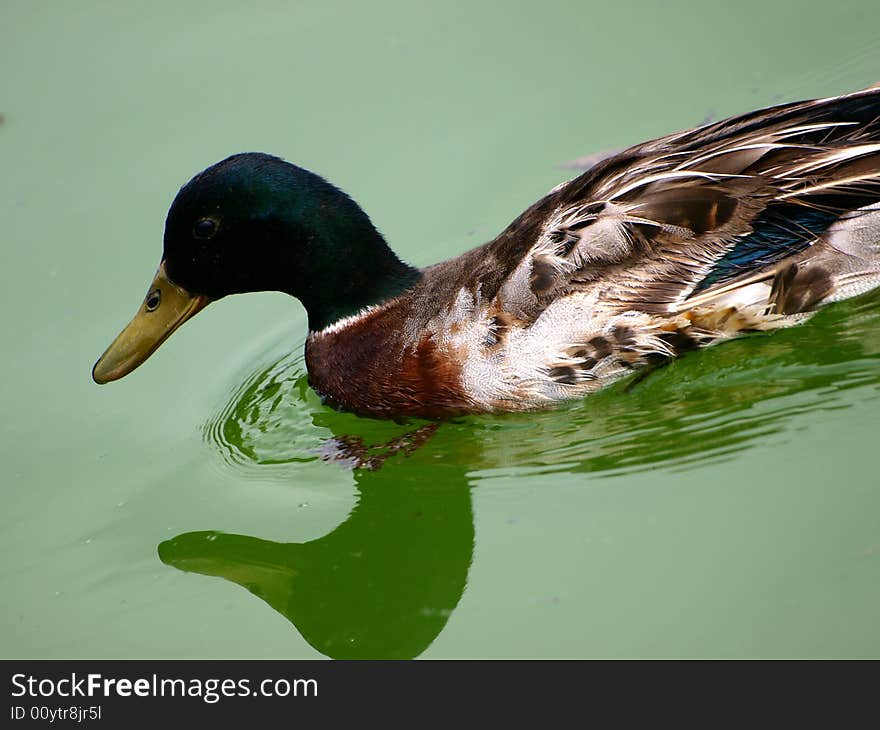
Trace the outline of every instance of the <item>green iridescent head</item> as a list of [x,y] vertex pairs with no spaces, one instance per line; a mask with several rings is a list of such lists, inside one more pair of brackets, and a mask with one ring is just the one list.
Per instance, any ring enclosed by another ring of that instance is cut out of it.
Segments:
[[307,310],[310,330],[319,330],[370,305],[400,294],[418,279],[419,273],[396,258],[368,217],[350,197],[319,176],[273,156],[259,153],[243,153],[228,158],[199,173],[178,192],[166,218],[163,258],[155,278],[137,315],[92,369],[95,381],[103,383],[122,377],[143,362],[180,325],[213,300],[232,294],[259,291],[282,291],[298,298]]

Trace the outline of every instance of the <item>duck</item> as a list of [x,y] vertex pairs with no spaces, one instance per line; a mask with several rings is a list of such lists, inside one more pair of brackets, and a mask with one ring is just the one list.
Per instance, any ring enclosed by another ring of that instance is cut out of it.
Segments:
[[529,207],[492,240],[457,257],[418,270],[398,258],[365,212],[346,194],[317,174],[265,153],[234,154],[199,173],[179,190],[166,217],[162,260],[138,312],[95,364],[91,376],[99,385],[124,377],[144,362],[179,327],[212,302],[234,294],[276,290],[298,298],[308,315],[305,361],[310,386],[332,407],[371,417],[440,419],[467,414],[534,410],[585,397],[636,371],[666,363],[688,352],[746,334],[799,324],[825,305],[868,292],[880,285],[880,88],[874,87],[834,97],[782,104],[664,136],[606,156]]

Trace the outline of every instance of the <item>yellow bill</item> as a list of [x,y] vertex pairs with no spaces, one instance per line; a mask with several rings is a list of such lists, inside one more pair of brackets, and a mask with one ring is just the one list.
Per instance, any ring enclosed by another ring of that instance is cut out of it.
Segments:
[[194,295],[173,283],[167,278],[164,260],[160,265],[143,303],[134,317],[107,349],[93,367],[92,376],[96,383],[103,384],[123,377],[143,363],[176,329],[210,303],[211,299],[202,295]]

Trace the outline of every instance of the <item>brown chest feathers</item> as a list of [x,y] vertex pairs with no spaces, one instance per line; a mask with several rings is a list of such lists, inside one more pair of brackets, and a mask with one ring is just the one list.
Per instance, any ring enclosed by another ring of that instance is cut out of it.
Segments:
[[467,395],[462,387],[459,355],[438,346],[435,332],[423,331],[414,337],[408,336],[401,306],[394,306],[359,315],[348,322],[308,336],[305,353],[310,384],[328,404],[363,415],[388,418],[403,417],[439,418],[481,410]]

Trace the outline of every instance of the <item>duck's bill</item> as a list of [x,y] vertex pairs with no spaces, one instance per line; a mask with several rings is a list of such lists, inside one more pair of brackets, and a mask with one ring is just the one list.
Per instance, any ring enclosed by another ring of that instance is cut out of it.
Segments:
[[122,378],[140,365],[179,327],[211,302],[208,297],[191,293],[171,282],[166,276],[164,260],[159,268],[142,305],[134,317],[107,349],[93,367],[92,376],[95,383],[102,384]]

